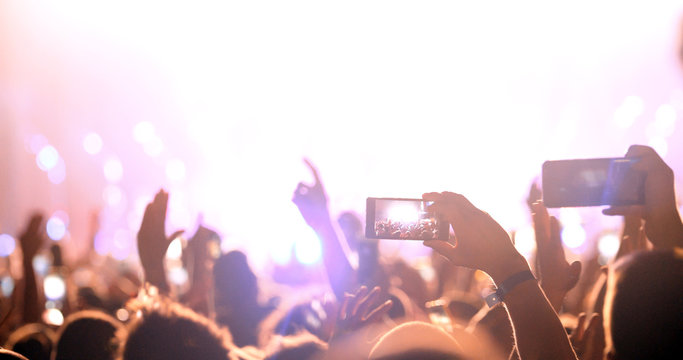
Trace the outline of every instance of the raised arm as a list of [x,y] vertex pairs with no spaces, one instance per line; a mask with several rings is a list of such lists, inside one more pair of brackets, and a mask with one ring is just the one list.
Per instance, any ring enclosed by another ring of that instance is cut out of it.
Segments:
[[35,256],[38,252],[44,241],[44,236],[42,231],[43,217],[39,214],[34,214],[31,218],[25,230],[20,237],[20,243],[23,255],[22,263],[24,276],[23,281],[23,296],[22,319],[23,323],[28,323],[39,322],[42,308],[40,303],[38,287],[32,261]]
[[436,240],[426,241],[425,244],[449,259],[454,264],[482,270],[490,276],[498,286],[510,284],[507,292],[502,299],[509,314],[515,334],[515,339],[520,359],[577,359],[565,331],[557,315],[538,284],[528,276],[530,269],[525,259],[515,249],[506,231],[486,213],[476,208],[463,195],[445,192],[443,193],[431,193],[423,195],[423,200],[435,202],[430,209],[446,218],[451,224],[456,236],[456,244]]
[[313,174],[315,183],[311,185],[299,183],[294,193],[293,200],[306,222],[317,234],[322,242],[322,249],[323,259],[330,284],[338,300],[343,300],[345,292],[350,292],[354,290],[356,282],[356,273],[351,265],[341,244],[339,238],[330,218],[325,191],[316,168],[311,162],[305,159],[306,164]]

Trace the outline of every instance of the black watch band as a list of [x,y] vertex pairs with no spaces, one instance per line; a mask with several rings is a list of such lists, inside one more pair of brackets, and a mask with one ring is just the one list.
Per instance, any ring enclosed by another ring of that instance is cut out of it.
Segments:
[[495,291],[495,292],[487,296],[485,300],[489,307],[492,307],[497,304],[504,301],[504,296],[511,291],[518,285],[528,280],[535,279],[534,275],[528,270],[526,270],[515,274],[511,276],[502,282]]

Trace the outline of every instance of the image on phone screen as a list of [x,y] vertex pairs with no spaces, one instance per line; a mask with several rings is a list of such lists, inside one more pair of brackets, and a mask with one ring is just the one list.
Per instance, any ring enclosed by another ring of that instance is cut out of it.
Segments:
[[379,198],[367,198],[367,207],[366,237],[380,239],[421,240],[442,240],[448,238],[448,223],[439,219],[435,214],[428,211],[428,207],[433,203],[419,199]]

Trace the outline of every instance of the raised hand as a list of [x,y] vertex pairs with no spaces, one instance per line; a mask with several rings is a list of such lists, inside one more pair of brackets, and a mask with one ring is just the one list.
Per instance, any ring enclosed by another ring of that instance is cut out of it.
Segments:
[[313,164],[307,159],[303,160],[309,168],[314,178],[314,184],[310,185],[300,182],[295,191],[292,201],[295,203],[308,225],[315,229],[330,222],[330,217],[327,205],[327,198],[317,170]]
[[438,240],[425,241],[424,244],[449,259],[453,264],[481,270],[489,274],[498,284],[514,273],[530,269],[525,260],[515,249],[506,231],[488,214],[480,210],[473,205],[462,195],[449,192],[429,193],[423,195],[423,200],[435,202],[430,206],[430,210],[442,215],[451,225],[454,231],[456,239],[456,244]]
[[335,333],[336,336],[359,329],[364,326],[377,321],[388,312],[393,304],[390,299],[380,304],[374,304],[381,292],[379,287],[374,287],[370,292],[366,286],[361,286],[359,290],[354,294],[346,293],[342,304],[340,310]]
[[611,207],[602,211],[607,215],[633,215],[642,217],[645,221],[645,232],[648,238],[653,244],[655,248],[667,249],[683,246],[683,225],[677,209],[674,188],[674,176],[673,171],[651,147],[639,145],[632,145],[628,151],[625,157],[639,159],[631,168],[645,173],[645,204],[641,206],[633,206]]
[[574,287],[578,281],[581,271],[581,263],[577,260],[570,265],[566,260],[564,251],[561,240],[559,223],[555,217],[549,216],[547,210],[541,201],[537,201],[532,206],[532,219],[533,219],[537,249],[538,271],[539,280],[544,291],[555,311],[559,312],[566,293]]
[[177,231],[168,238],[165,233],[165,226],[168,198],[168,193],[161,189],[156,195],[153,201],[146,208],[137,238],[138,251],[142,267],[145,273],[145,280],[158,287],[160,291],[167,292],[169,287],[165,277],[164,258],[169,245],[173,239],[183,233],[183,231]]
[[641,250],[646,250],[648,246],[642,222],[642,218],[636,215],[625,215],[620,245],[617,253],[615,257],[615,261],[631,253]]
[[37,254],[44,242],[45,238],[42,226],[43,222],[43,216],[40,214],[34,214],[30,219],[24,232],[20,236],[20,244],[22,251],[24,260],[31,264],[33,257]]
[[583,313],[579,315],[577,326],[572,332],[570,336],[570,340],[575,350],[577,355],[580,360],[602,360],[604,357],[603,353],[606,346],[605,339],[605,335],[602,318],[599,314],[594,314],[585,328],[586,314]]

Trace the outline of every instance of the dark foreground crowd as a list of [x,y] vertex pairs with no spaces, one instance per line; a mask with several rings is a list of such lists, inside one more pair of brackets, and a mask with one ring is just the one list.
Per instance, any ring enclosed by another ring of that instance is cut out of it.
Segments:
[[[332,222],[323,185],[314,167],[315,185],[299,184],[292,198],[307,223],[320,236],[323,252],[322,276],[309,275],[302,266],[278,269],[279,276],[299,279],[300,285],[276,285],[251,271],[246,254],[236,251],[217,253],[217,234],[203,225],[184,245],[181,261],[189,275],[188,286],[181,288],[169,282],[167,247],[178,234],[167,236],[165,228],[168,194],[161,190],[147,207],[136,239],[141,269],[138,273],[94,252],[79,262],[65,264],[58,246],[52,244],[52,273],[66,280],[65,297],[46,301],[41,276],[35,271],[33,259],[45,245],[42,215],[34,215],[18,237],[23,269],[11,296],[2,299],[0,321],[1,359],[237,359],[609,359],[683,359],[683,224],[677,209],[673,172],[652,148],[633,145],[625,156],[639,159],[634,169],[645,173],[645,203],[641,206],[605,208],[605,215],[624,217],[620,251],[605,267],[596,260],[568,263],[562,246],[561,225],[544,207],[539,190],[533,186],[528,201],[534,227],[537,250],[529,263],[516,249],[510,236],[492,217],[469,202],[465,196],[449,192],[423,194],[423,199],[434,203],[429,209],[450,222],[455,237],[451,241],[429,240],[423,243],[435,251],[430,263],[417,269],[398,259],[380,255],[377,241],[365,240],[360,219],[348,212]],[[60,309],[66,317],[62,326],[54,326],[46,308]]]

